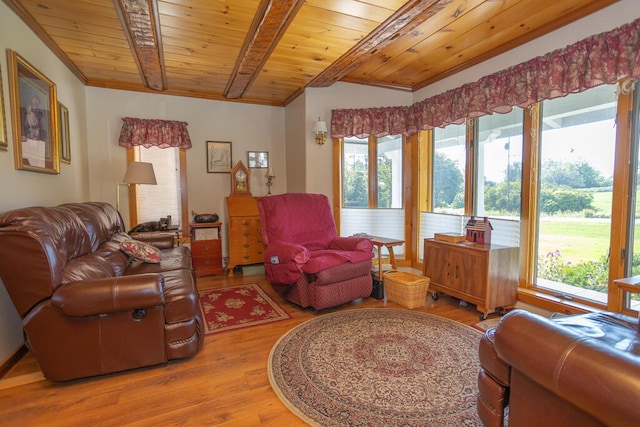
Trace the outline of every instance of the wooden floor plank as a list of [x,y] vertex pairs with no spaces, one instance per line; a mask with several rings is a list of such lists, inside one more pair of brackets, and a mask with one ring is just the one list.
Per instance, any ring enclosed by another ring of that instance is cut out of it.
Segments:
[[[299,426],[306,425],[284,407],[270,387],[267,372],[267,361],[271,348],[285,332],[303,322],[330,312],[361,308],[385,307],[385,302],[371,298],[319,312],[309,309],[302,309],[283,300],[272,289],[264,276],[243,276],[237,272],[234,276],[225,275],[198,277],[198,289],[212,289],[246,283],[257,283],[291,315],[290,319],[253,327],[205,336],[204,348],[191,359],[121,373],[57,384],[44,379],[32,355],[28,352],[0,381],[0,425],[90,425],[113,426],[162,425],[255,426]],[[459,301],[442,294],[437,302],[428,297],[426,307],[414,309],[441,316],[469,325],[480,320],[474,306],[461,307]],[[386,308],[403,308],[395,303],[387,303]]]

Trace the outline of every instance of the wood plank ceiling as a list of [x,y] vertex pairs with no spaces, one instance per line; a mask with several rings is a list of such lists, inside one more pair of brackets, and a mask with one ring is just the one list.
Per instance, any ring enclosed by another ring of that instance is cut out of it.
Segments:
[[[307,87],[324,87],[339,81],[414,91],[563,26],[616,2],[615,0],[213,0],[3,0],[86,85],[101,87],[281,106],[293,100]],[[20,52],[28,60],[28,53]]]

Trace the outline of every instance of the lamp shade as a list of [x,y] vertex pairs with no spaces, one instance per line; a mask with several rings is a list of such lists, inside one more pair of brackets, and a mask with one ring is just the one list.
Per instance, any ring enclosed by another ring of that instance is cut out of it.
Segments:
[[146,184],[157,185],[157,183],[152,163],[146,162],[130,162],[127,167],[127,169],[123,179],[123,182],[127,184]]
[[326,133],[328,131],[326,122],[322,121],[317,121],[313,123],[312,132],[315,133],[322,132]]

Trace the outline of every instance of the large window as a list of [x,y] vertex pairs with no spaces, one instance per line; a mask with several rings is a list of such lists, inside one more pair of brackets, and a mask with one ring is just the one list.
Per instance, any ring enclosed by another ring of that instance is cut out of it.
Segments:
[[172,226],[181,226],[187,217],[186,208],[186,196],[183,192],[182,178],[187,172],[182,170],[184,162],[182,160],[184,150],[176,148],[164,148],[152,147],[146,148],[139,146],[132,149],[136,160],[145,162],[149,162],[153,164],[156,177],[157,185],[138,185],[136,189],[136,208],[132,224],[158,220],[171,215]]
[[515,108],[510,114],[494,114],[481,117],[477,122],[477,161],[476,184],[474,202],[474,211],[476,215],[508,218],[519,220],[521,207],[522,161],[523,135],[523,109]]
[[[398,134],[379,138],[373,137],[363,139],[357,138],[345,138],[342,142],[342,207],[340,215],[340,235],[345,236],[361,233],[392,238],[405,239],[403,199],[403,137]],[[404,253],[404,246],[395,251],[401,257]]]
[[343,180],[343,206],[346,208],[368,208],[369,190],[368,182],[369,166],[369,152],[368,139],[352,138],[345,138],[343,144],[343,163],[342,168]]
[[443,128],[436,128],[433,132],[433,148],[434,152],[433,159],[433,212],[463,214],[465,199],[466,142],[466,127],[464,123],[459,125],[450,125]]
[[[632,124],[632,133],[631,138],[632,142],[630,155],[631,159],[631,165],[629,185],[629,208],[630,216],[628,224],[629,231],[627,242],[627,247],[630,248],[625,259],[625,276],[640,276],[640,166],[640,96],[636,87],[634,105],[634,112]],[[630,308],[637,311],[640,311],[640,294],[635,293],[624,297],[625,303],[625,308]]]
[[543,102],[542,106],[539,171],[537,254],[536,286],[553,290],[555,295],[564,298],[578,297],[603,303],[607,302],[612,204],[612,193],[616,132],[616,90],[614,86],[601,86],[581,93]]

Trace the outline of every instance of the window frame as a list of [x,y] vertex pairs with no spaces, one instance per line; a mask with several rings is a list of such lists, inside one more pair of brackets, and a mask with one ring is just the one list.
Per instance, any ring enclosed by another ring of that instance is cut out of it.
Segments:
[[[187,188],[187,173],[186,150],[187,149],[179,148],[179,160],[180,168],[179,172],[181,205],[181,232],[184,234],[186,228],[190,222],[189,215],[189,210],[187,204],[188,199]],[[140,223],[137,206],[137,185],[131,185],[126,188],[128,188],[128,203],[130,224],[134,225]],[[140,160],[138,158],[135,146],[127,148],[127,163]]]
[[[634,114],[640,116],[640,111],[634,111],[634,101],[636,109],[640,108],[640,102],[634,100],[634,91],[627,92],[621,91],[618,97],[616,119],[617,123],[613,181],[613,208],[611,222],[610,255],[607,306],[575,296],[570,301],[557,299],[551,291],[535,286],[534,281],[537,266],[536,253],[536,238],[538,230],[537,205],[540,178],[538,165],[540,157],[541,103],[533,104],[524,110],[523,131],[522,180],[520,230],[520,269],[518,295],[518,300],[552,311],[576,313],[597,309],[616,310],[615,304],[620,290],[613,284],[614,280],[627,276],[628,225],[631,215],[628,201],[631,173],[630,162],[632,158],[631,145],[633,136],[631,123]],[[414,215],[418,217],[422,211],[432,212],[432,183],[430,177],[433,172],[433,129],[417,133],[418,154],[413,162],[415,169],[415,182],[419,182],[412,203]],[[468,119],[465,194],[465,215],[475,211],[475,145],[475,129],[477,125],[477,119]],[[420,220],[414,220],[413,234],[418,241],[420,234]],[[638,313],[623,309],[623,313],[636,316]],[[414,266],[422,267],[421,260],[416,260]]]
[[[405,223],[404,230],[405,250],[404,259],[397,259],[397,265],[422,269],[421,265],[416,257],[418,241],[414,236],[412,224],[417,221],[418,214],[412,207],[418,196],[418,189],[411,185],[418,176],[417,172],[418,164],[418,148],[419,134],[413,134],[409,136],[402,135],[402,207],[404,211]],[[344,138],[333,138],[333,192],[333,210],[335,223],[339,231],[341,227],[341,211],[344,207],[343,202],[344,198],[343,189]],[[369,188],[368,207],[362,209],[379,209],[374,207],[377,203],[377,191],[371,191],[371,186],[377,187],[377,161],[373,162],[369,161],[369,176],[368,182]],[[377,157],[377,139],[374,135],[368,138],[368,150],[369,159]],[[399,209],[397,208],[379,208],[383,209]],[[375,164],[372,169],[371,163]]]

